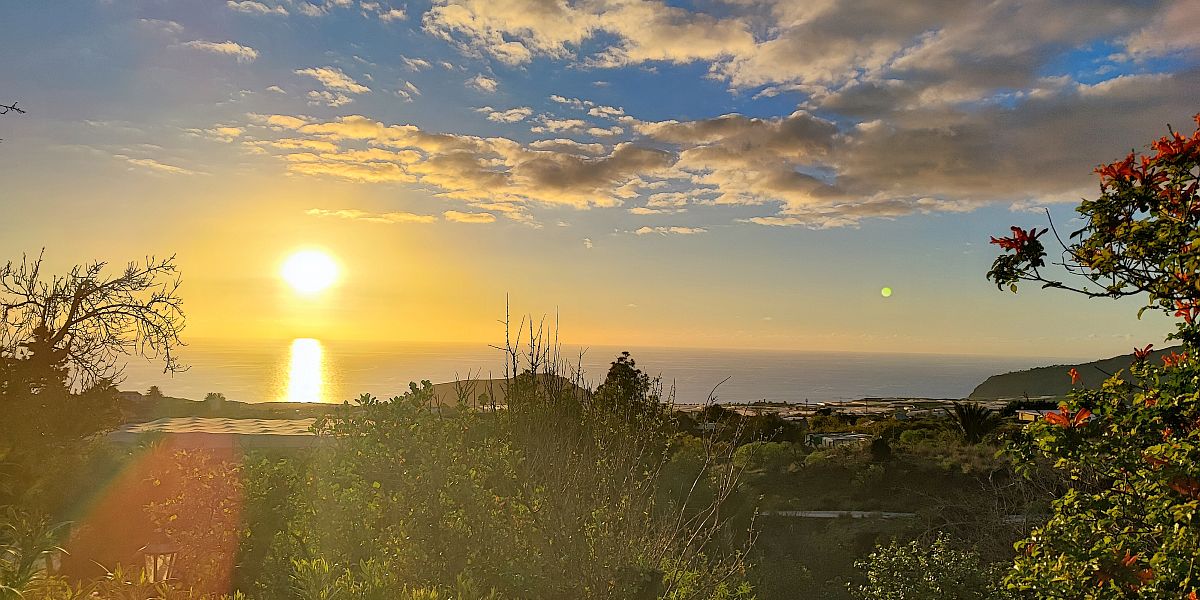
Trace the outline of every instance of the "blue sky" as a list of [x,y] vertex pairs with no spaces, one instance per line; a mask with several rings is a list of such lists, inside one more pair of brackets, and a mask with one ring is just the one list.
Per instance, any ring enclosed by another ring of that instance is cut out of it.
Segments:
[[[52,264],[177,252],[184,270],[192,332],[202,338],[309,336],[457,341],[491,340],[507,293],[520,311],[560,313],[566,338],[589,343],[1084,356],[1125,351],[1135,342],[1158,341],[1169,328],[1165,320],[1135,321],[1136,303],[1096,303],[1046,292],[1002,294],[982,278],[996,250],[985,241],[1011,224],[1042,224],[1044,206],[1069,230],[1074,202],[1097,191],[1091,169],[1163,134],[1168,123],[1185,129],[1200,103],[1200,2],[1087,1],[953,2],[713,0],[696,3],[622,0],[441,0],[431,3],[348,0],[236,0],[204,3],[156,0],[31,4],[8,10],[0,30],[11,58],[0,65],[0,102],[19,101],[28,114],[0,117],[0,174],[5,180],[3,250],[10,258],[45,247]],[[345,267],[343,285],[317,300],[291,298],[278,286],[277,265],[290,251],[322,247]]]

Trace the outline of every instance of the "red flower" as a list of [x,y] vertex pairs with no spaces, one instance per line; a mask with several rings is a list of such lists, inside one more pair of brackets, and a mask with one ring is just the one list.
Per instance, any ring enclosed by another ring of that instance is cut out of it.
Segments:
[[1196,318],[1200,316],[1200,306],[1192,301],[1180,301],[1176,300],[1175,305],[1176,311],[1173,316],[1181,317],[1190,325],[1195,324]]
[[1165,367],[1172,367],[1181,366],[1187,360],[1188,356],[1186,352],[1180,354],[1172,351],[1170,355],[1166,355],[1162,357],[1163,362]]
[[1090,418],[1092,413],[1087,409],[1082,409],[1073,415],[1069,411],[1065,405],[1060,407],[1059,412],[1050,412],[1045,415],[1045,420],[1050,423],[1056,425],[1066,428],[1078,428]]
[[1141,349],[1135,347],[1133,353],[1136,361],[1140,362],[1145,360],[1149,355],[1153,347],[1153,344],[1149,344]]
[[1071,368],[1068,372],[1069,377],[1070,375],[1072,385],[1078,384],[1080,377],[1079,373],[1075,368]]
[[1005,250],[1013,250],[1019,252],[1032,241],[1036,240],[1041,235],[1049,230],[1044,228],[1040,232],[1035,227],[1027,231],[1015,226],[1009,228],[1013,232],[1013,236],[1000,238],[992,237],[990,243],[998,245]]

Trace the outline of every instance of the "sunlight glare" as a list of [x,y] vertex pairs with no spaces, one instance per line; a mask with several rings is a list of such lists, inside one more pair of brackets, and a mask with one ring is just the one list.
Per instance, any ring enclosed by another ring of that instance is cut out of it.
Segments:
[[323,369],[323,348],[320,340],[309,338],[298,338],[291,343],[287,391],[286,395],[282,400],[288,402],[321,402],[324,376]]
[[293,253],[284,263],[281,270],[281,277],[296,291],[305,295],[311,295],[326,289],[335,283],[339,275],[339,268],[334,259],[324,252],[317,250],[307,250]]

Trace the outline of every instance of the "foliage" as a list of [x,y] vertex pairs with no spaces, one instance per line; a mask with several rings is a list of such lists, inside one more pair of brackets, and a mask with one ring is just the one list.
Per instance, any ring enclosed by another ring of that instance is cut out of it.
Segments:
[[13,600],[24,597],[27,593],[43,588],[46,583],[45,565],[56,552],[62,552],[58,545],[63,525],[52,525],[43,517],[33,516],[10,507],[0,518],[0,600]]
[[168,370],[179,369],[175,354],[183,324],[177,280],[173,259],[131,264],[118,275],[108,275],[102,262],[75,267],[63,276],[44,277],[40,258],[0,266],[0,411],[6,422],[0,430],[0,504],[12,503],[52,510],[69,498],[72,481],[82,463],[85,448],[97,434],[115,426],[121,418],[114,381],[120,375],[115,366],[117,358],[131,354],[162,358]]
[[[1200,552],[1200,371],[1196,358],[1200,333],[1197,322],[1200,293],[1196,274],[1200,268],[1200,197],[1197,193],[1197,174],[1200,169],[1200,126],[1191,137],[1173,133],[1153,143],[1153,153],[1100,167],[1101,196],[1078,207],[1086,225],[1071,237],[1079,239],[1065,250],[1070,268],[1101,288],[1078,288],[1043,278],[1030,261],[1001,257],[990,275],[999,285],[1019,279],[1043,281],[1047,286],[1074,290],[1096,298],[1146,293],[1149,307],[1164,310],[1178,318],[1176,337],[1184,341],[1183,352],[1162,356],[1162,366],[1150,363],[1150,346],[1135,350],[1133,363],[1094,390],[1077,389],[1060,411],[1031,426],[1015,443],[1014,454],[1026,468],[1045,460],[1069,478],[1069,488],[1053,503],[1049,520],[1018,545],[1019,555],[1006,581],[1011,589],[1033,592],[1040,598],[1193,598],[1200,594],[1200,575],[1193,564]],[[1031,252],[1019,237],[996,240],[1006,251]]]
[[857,562],[856,566],[865,572],[867,583],[851,587],[852,595],[863,600],[989,600],[1007,597],[999,585],[1001,568],[984,564],[975,552],[956,549],[948,536],[939,535],[927,546],[916,540],[907,544],[892,543],[878,548],[865,560]]
[[951,416],[968,444],[979,444],[985,435],[996,429],[1001,423],[1000,417],[993,411],[984,407],[978,403],[966,403],[954,402]]
[[179,547],[178,561],[188,566],[178,572],[181,583],[204,592],[223,593],[229,591],[240,534],[244,489],[242,468],[238,463],[213,451],[193,450],[177,450],[164,469],[151,474],[151,482],[161,497],[145,507],[146,514],[160,534]]
[[[1099,199],[1083,201],[1077,209],[1085,224],[1069,236],[1073,242],[1064,249],[1062,266],[1094,287],[1078,286],[1050,278],[1044,272],[1046,252],[1038,236],[1041,232],[1013,227],[1011,236],[991,239],[1006,252],[997,258],[987,276],[999,286],[1015,286],[1018,281],[1036,281],[1048,287],[1070,290],[1094,297],[1116,297],[1147,294],[1149,306],[1181,317],[1181,325],[1193,325],[1200,313],[1197,297],[1200,267],[1200,198],[1197,189],[1200,160],[1200,114],[1196,115],[1197,130],[1188,137],[1174,131],[1151,144],[1152,153],[1136,156],[1132,152],[1123,160],[1097,168],[1101,184]],[[1188,329],[1181,329],[1176,336],[1194,344],[1200,340]]]
[[238,558],[255,565],[257,582],[243,582],[261,599],[301,597],[312,598],[472,598],[745,598],[743,551],[731,543],[728,509],[740,471],[715,443],[697,438],[672,439],[669,407],[661,402],[658,387],[625,356],[617,358],[604,383],[591,393],[551,371],[521,373],[505,380],[506,411],[436,410],[431,384],[412,385],[405,395],[383,400],[365,394],[313,426],[324,444],[299,461],[252,460],[246,468],[247,515],[286,515],[282,521],[270,519],[247,534],[252,545]]
[[733,465],[750,470],[780,471],[801,458],[794,444],[783,442],[764,442],[760,441],[740,445],[733,455]]

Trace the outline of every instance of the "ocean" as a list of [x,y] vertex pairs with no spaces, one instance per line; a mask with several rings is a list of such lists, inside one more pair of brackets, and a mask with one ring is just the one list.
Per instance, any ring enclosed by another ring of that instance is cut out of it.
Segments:
[[[582,364],[585,381],[598,383],[620,351],[629,349],[639,368],[653,376],[661,376],[665,388],[674,390],[676,403],[703,403],[711,392],[719,402],[832,402],[878,397],[963,398],[990,375],[1067,361],[1061,359],[903,354],[663,348],[621,348],[591,347],[584,350]],[[427,379],[434,383],[504,376],[504,355],[488,345],[414,343],[379,345],[306,339],[245,343],[193,343],[178,352],[190,369],[173,375],[161,373],[161,365],[135,360],[126,366],[120,389],[144,392],[154,384],[167,396],[201,399],[209,392],[223,393],[227,399],[245,402],[293,401],[304,402],[342,402],[366,393],[386,398],[407,391],[409,382]],[[578,361],[579,347],[564,347],[563,354]]]

